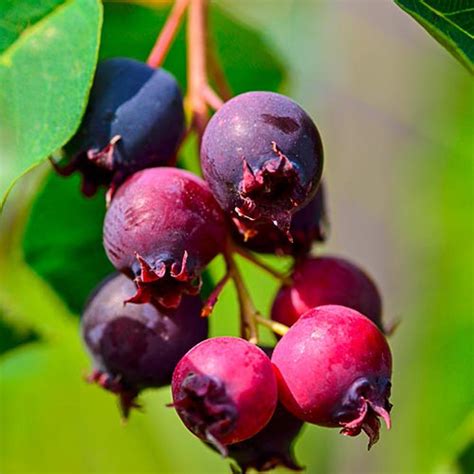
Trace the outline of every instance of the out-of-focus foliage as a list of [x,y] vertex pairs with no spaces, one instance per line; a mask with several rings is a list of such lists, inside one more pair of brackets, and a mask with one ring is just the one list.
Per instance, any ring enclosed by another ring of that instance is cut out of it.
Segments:
[[471,73],[474,72],[474,0],[395,0],[397,4],[414,18],[418,22],[438,41],[460,61]]
[[79,124],[96,64],[102,15],[102,8],[99,0],[74,0],[66,2],[59,0],[7,0],[2,2],[0,14],[0,149],[2,166],[0,176],[0,208],[14,180],[31,167],[46,158],[69,139]]

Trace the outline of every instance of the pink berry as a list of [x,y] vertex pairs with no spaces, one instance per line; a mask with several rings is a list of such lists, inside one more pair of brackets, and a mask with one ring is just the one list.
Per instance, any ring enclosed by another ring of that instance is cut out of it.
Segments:
[[272,358],[277,374],[280,400],[289,411],[304,421],[327,427],[342,427],[341,433],[350,436],[357,436],[362,430],[369,436],[369,448],[379,439],[380,415],[390,428],[390,405],[389,401],[391,382],[392,359],[389,347],[384,336],[370,320],[353,309],[335,305],[326,305],[310,310],[292,326],[275,347]]
[[172,390],[174,406],[186,427],[198,437],[216,446],[222,454],[227,455],[226,445],[240,442],[253,436],[267,424],[275,411],[277,400],[277,386],[272,364],[266,354],[258,347],[242,339],[233,337],[218,337],[203,341],[189,351],[176,366],[172,379]]
[[342,258],[329,257],[308,258],[296,264],[292,277],[293,282],[291,286],[282,286],[278,292],[273,304],[271,314],[272,319],[288,326],[294,324],[300,316],[310,309],[319,306],[333,304],[340,305],[355,309],[373,321],[382,330],[382,301],[378,290],[374,282],[361,268]]
[[128,300],[137,304],[152,301],[164,307],[178,307],[182,294],[198,294],[201,284],[200,271],[223,249],[226,238],[226,230],[223,213],[203,180],[189,172],[175,168],[162,167],[145,169],[134,174],[118,189],[106,214],[104,226],[104,245],[108,256],[115,268],[134,279],[137,287],[137,293]]

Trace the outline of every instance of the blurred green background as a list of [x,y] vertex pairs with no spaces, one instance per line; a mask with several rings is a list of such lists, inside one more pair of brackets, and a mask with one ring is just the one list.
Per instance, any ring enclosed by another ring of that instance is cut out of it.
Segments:
[[[394,357],[393,396],[393,427],[369,453],[364,438],[344,438],[335,431],[307,425],[296,446],[297,457],[310,473],[468,473],[474,470],[473,269],[473,152],[474,94],[471,76],[410,17],[389,0],[263,1],[224,0],[211,13],[211,23],[220,56],[235,93],[255,89],[279,90],[293,97],[311,113],[322,134],[326,156],[325,174],[331,230],[328,244],[316,252],[341,254],[362,265],[373,275],[383,292],[385,320],[402,320],[391,341]],[[90,366],[78,336],[78,314],[88,292],[110,269],[100,245],[103,197],[85,201],[78,193],[78,179],[59,179],[43,166],[19,180],[0,220],[0,473],[226,473],[228,463],[206,448],[184,428],[172,409],[164,407],[170,400],[169,389],[143,393],[144,414],[135,412],[126,426],[121,425],[114,397],[81,380]],[[149,6],[106,3],[100,57],[123,55],[145,59],[167,10],[151,10]],[[227,287],[211,319],[213,335],[237,334],[237,310],[233,288]],[[241,261],[250,288],[261,311],[268,311],[277,283]],[[185,86],[184,30],[165,64]],[[181,165],[197,169],[193,143],[184,148]],[[210,273],[216,280],[224,271],[221,260],[212,263]],[[277,267],[288,268],[289,261],[268,260]]]

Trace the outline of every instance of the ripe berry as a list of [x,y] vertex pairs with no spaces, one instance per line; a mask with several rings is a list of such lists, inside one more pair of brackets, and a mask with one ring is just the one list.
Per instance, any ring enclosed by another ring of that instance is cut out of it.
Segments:
[[288,326],[294,324],[302,314],[314,307],[331,304],[335,304],[353,308],[368,317],[382,330],[382,301],[378,290],[371,278],[362,270],[352,263],[344,259],[336,257],[320,257],[316,258],[308,258],[297,263],[292,276],[292,286],[282,286],[278,292],[273,304],[271,314],[272,319]]
[[191,173],[175,168],[162,167],[143,170],[130,177],[118,190],[105,216],[104,231],[104,246],[109,259],[116,268],[135,280],[137,292],[127,300],[137,303],[153,301],[165,307],[178,307],[182,293],[195,295],[199,292],[201,284],[200,272],[223,248],[226,238],[226,231],[223,214],[204,181]]
[[207,318],[200,318],[201,302],[199,297],[184,297],[179,307],[173,310],[159,309],[150,304],[123,304],[123,300],[134,290],[134,283],[125,276],[120,274],[114,274],[103,282],[92,295],[84,311],[82,321],[82,336],[93,361],[94,367],[90,380],[119,395],[124,416],[128,414],[130,408],[135,405],[134,400],[140,390],[150,387],[159,387],[170,383],[173,370],[181,357],[193,346],[207,337],[208,329]]
[[260,348],[242,339],[233,337],[217,337],[202,342],[189,351],[177,365],[172,377],[172,389],[174,405],[181,419],[188,429],[200,438],[213,444],[222,454],[227,454],[226,446],[243,441],[253,436],[267,424],[274,413],[277,402],[277,387],[271,361]]
[[114,189],[128,176],[141,169],[170,164],[174,161],[178,145],[183,135],[185,123],[182,97],[178,84],[173,76],[162,69],[154,69],[141,62],[125,58],[114,58],[101,62],[97,69],[86,112],[79,130],[67,147],[67,151],[75,157],[59,172],[67,175],[78,169],[84,176],[83,191],[88,196],[93,195],[100,185],[111,185]]
[[[285,409],[281,403],[278,403],[275,412],[266,426],[254,436],[244,441],[227,446],[228,456],[235,460],[239,467],[241,472],[244,474],[250,469],[254,469],[258,471],[267,471],[275,468],[281,466],[294,470],[301,470],[294,457],[292,446],[296,438],[299,434],[304,422],[297,418]],[[263,347],[262,349],[270,358],[272,353],[272,349]],[[209,446],[214,449],[211,443]]]
[[268,223],[263,223],[256,226],[257,231],[255,235],[250,237],[245,241],[243,236],[239,233],[235,231],[235,237],[241,246],[260,253],[271,253],[279,255],[289,254],[300,258],[309,252],[314,241],[323,242],[326,240],[328,227],[325,202],[323,184],[321,183],[315,196],[309,203],[292,215],[290,228],[291,242],[288,238],[286,234],[272,224]]
[[321,177],[323,162],[323,152],[320,136],[312,120],[300,106],[285,96],[268,92],[249,92],[238,96],[225,103],[211,119],[204,133],[201,150],[201,161],[204,175],[221,206],[230,213],[240,232],[247,238],[255,234],[262,223],[273,224],[288,234],[292,213],[309,202],[315,193]]
[[380,424],[379,416],[383,417],[389,429],[391,404],[389,402],[391,384],[390,380],[392,363],[390,350],[384,336],[370,320],[355,310],[342,306],[328,305],[314,308],[303,315],[289,330],[276,345],[272,358],[277,374],[280,400],[291,413],[307,422],[329,427],[342,426],[341,434],[356,437],[362,430],[369,436],[369,448],[378,440]]

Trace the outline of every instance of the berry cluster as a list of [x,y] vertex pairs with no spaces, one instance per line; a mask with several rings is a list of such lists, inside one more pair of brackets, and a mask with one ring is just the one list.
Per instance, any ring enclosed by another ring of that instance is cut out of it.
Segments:
[[[125,418],[142,390],[171,384],[173,406],[188,429],[213,449],[233,458],[243,472],[250,468],[266,471],[280,464],[299,471],[291,446],[305,422],[328,427],[339,427],[344,435],[357,436],[362,430],[369,436],[369,447],[378,440],[381,417],[390,428],[391,353],[384,335],[380,295],[374,283],[360,268],[342,258],[310,255],[314,242],[324,242],[328,233],[322,177],[323,151],[320,135],[311,118],[299,105],[283,95],[269,92],[247,92],[216,106],[217,110],[200,134],[200,160],[204,179],[174,166],[185,127],[182,95],[172,74],[129,59],[118,58],[102,62],[98,67],[82,126],[66,148],[71,158],[66,167],[55,166],[63,174],[82,172],[84,193],[91,196],[101,184],[108,188],[103,240],[107,255],[117,272],[102,282],[89,299],[82,317],[82,336],[94,364],[89,380],[118,395]],[[260,316],[252,302],[234,257],[237,252],[281,279],[282,285],[274,300],[270,320]],[[235,282],[241,312],[241,337],[208,337],[208,319],[222,289],[229,279]],[[220,253],[226,261],[227,272],[204,303],[200,295],[203,269]],[[290,275],[282,275],[262,264],[252,252],[292,255],[294,263]],[[258,346],[258,324],[274,330],[277,342],[274,348]]]

